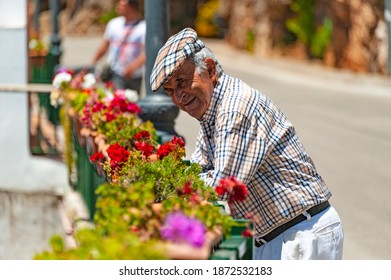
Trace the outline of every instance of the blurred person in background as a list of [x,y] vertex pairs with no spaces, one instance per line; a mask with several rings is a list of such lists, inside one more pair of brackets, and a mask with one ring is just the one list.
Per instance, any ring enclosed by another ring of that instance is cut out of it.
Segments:
[[102,70],[102,74],[107,76],[103,79],[112,81],[115,89],[131,89],[136,91],[140,94],[142,79],[146,57],[145,52],[146,23],[142,16],[140,9],[138,0],[119,0],[116,7],[116,11],[119,16],[110,20],[107,25],[103,36],[103,40],[101,44],[93,58],[92,64],[95,66],[102,57],[108,52],[107,61],[108,67]]

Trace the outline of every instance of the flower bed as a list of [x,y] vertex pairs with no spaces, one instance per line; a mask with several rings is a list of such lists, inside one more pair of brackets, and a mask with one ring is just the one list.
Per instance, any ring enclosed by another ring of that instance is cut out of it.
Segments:
[[[201,169],[200,165],[184,163],[185,145],[182,139],[174,136],[170,142],[158,143],[156,132],[151,122],[142,122],[138,116],[141,111],[137,104],[125,91],[113,91],[108,84],[98,86],[92,74],[82,73],[74,75],[66,69],[56,75],[53,81],[54,89],[52,96],[52,104],[61,106],[66,112],[63,116],[63,122],[73,123],[75,138],[80,145],[85,145],[85,151],[97,173],[105,177],[106,183],[100,185],[96,191],[97,197],[91,227],[86,227],[73,231],[77,247],[68,248],[60,236],[54,236],[51,241],[52,249],[37,255],[36,259],[205,259],[224,256],[221,252],[217,254],[219,247],[231,239],[238,240],[237,245],[223,250],[234,250],[235,254],[224,254],[230,258],[252,258],[252,222],[235,220],[214,204],[220,194],[228,197],[228,203],[244,200],[248,189],[234,178],[225,178],[215,190],[203,182],[199,176]],[[68,159],[72,158],[74,144],[70,143],[69,131],[67,145]],[[247,254],[243,254],[243,245]],[[72,170],[72,163],[68,164]]]

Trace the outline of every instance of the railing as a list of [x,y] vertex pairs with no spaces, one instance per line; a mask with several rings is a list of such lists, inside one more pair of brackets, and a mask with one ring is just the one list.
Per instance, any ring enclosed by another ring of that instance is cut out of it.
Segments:
[[[40,91],[38,86],[36,91],[30,91],[29,99],[30,109],[30,150],[33,155],[45,155],[55,157],[61,157],[59,138],[57,129],[60,125],[59,113],[59,109],[54,107],[50,103],[50,91]],[[29,62],[30,66],[29,77],[29,82],[32,84],[46,84],[51,85],[52,80],[56,66],[55,61],[52,55],[50,54],[45,56],[35,57],[30,57]]]
[[28,94],[28,110],[29,149],[32,155],[47,156],[52,158],[61,159],[61,145],[58,133],[60,124],[58,120],[58,113],[57,109],[50,105],[48,100],[50,92],[52,88],[51,84],[31,83],[26,84],[0,84],[0,92],[22,92]]
[[79,191],[83,198],[89,211],[91,221],[92,220],[95,212],[95,204],[97,200],[97,197],[95,193],[96,189],[103,183],[107,182],[107,178],[103,170],[98,170],[95,165],[91,164],[89,158],[94,152],[94,144],[92,138],[80,135],[80,123],[76,118],[72,118],[72,137],[73,146],[76,158],[76,174],[69,174],[74,177],[74,179],[70,178],[72,184],[77,191]]

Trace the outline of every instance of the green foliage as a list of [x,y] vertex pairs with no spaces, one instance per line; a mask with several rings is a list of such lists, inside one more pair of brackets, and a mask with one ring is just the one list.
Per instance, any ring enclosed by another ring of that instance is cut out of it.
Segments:
[[75,248],[65,248],[63,238],[57,235],[52,236],[50,242],[52,250],[48,251],[45,251],[34,256],[34,260],[118,260],[144,260],[152,259],[157,260],[165,258],[155,241],[145,242],[140,242],[137,236],[129,232],[123,231],[118,232],[108,235],[104,235],[97,229],[82,229],[76,233],[76,240],[79,245]]
[[289,31],[296,35],[297,39],[304,43],[308,48],[310,55],[318,58],[322,58],[325,51],[331,40],[332,30],[332,23],[330,19],[326,17],[322,25],[317,27],[315,14],[314,12],[316,0],[295,0],[291,3],[290,7],[293,12],[298,15],[294,18],[286,20],[286,26]]
[[[203,196],[207,197],[210,201],[216,199],[217,197],[213,189],[204,183],[199,176],[201,169],[199,165],[195,164],[188,165],[184,162],[176,158],[175,155],[169,155],[160,160],[152,161],[153,162],[147,161],[140,156],[139,152],[133,152],[129,158],[127,163],[115,177],[118,183],[127,186],[136,182],[141,182],[145,184],[153,183],[153,189],[155,197],[155,202],[160,202],[176,194],[177,190],[185,185],[185,183],[190,182],[193,188],[201,191]],[[106,163],[106,171],[111,172],[108,165]]]
[[61,107],[59,111],[59,116],[62,127],[63,127],[65,144],[65,162],[67,166],[68,174],[72,174],[72,170],[74,163],[75,159],[74,158],[74,152],[72,148],[73,144],[72,135],[72,130],[70,116],[66,113],[65,108],[66,107]]
[[70,101],[70,104],[73,109],[78,113],[80,113],[84,108],[89,98],[89,96],[87,93],[80,91],[75,97],[74,99]]
[[158,228],[149,225],[153,222],[154,213],[151,207],[155,197],[153,193],[153,183],[146,184],[139,182],[135,183],[135,184],[125,187],[119,184],[115,183],[101,185],[97,190],[98,199],[96,205],[97,210],[94,217],[94,220],[96,227],[101,229],[105,234],[112,234],[119,231],[137,229],[137,232],[147,233],[149,240],[151,237],[158,238],[159,236]]
[[[209,230],[216,228],[222,229],[225,235],[229,233],[234,221],[231,217],[209,202],[217,198],[215,191],[210,187],[206,185],[195,175],[199,168],[195,165],[190,166],[186,173],[179,174],[179,177],[173,177],[179,182],[173,182],[170,177],[166,184],[158,183],[161,187],[165,186],[171,191],[163,190],[169,194],[162,201],[159,201],[158,196],[163,196],[160,189],[156,190],[156,178],[162,173],[170,174],[162,170],[166,168],[166,163],[173,163],[169,160],[161,164],[157,160],[149,170],[154,174],[147,178],[137,173],[139,179],[132,183],[125,185],[123,181],[119,183],[109,183],[100,186],[97,191],[98,199],[96,205],[97,209],[94,219],[95,226],[100,229],[106,234],[110,234],[124,230],[136,232],[140,235],[140,239],[160,239],[160,234],[159,230],[162,224],[164,216],[169,213],[179,210],[191,217],[195,217],[202,221]],[[186,182],[191,182],[190,185],[192,190],[190,194],[184,194],[183,187]],[[161,202],[161,209],[157,211],[153,208],[156,203]],[[140,168],[136,165],[143,175],[144,174],[146,164]]]
[[254,52],[255,38],[256,38],[255,33],[253,30],[248,30],[246,34],[246,50],[250,52]]
[[323,55],[327,47],[331,41],[332,33],[332,21],[328,18],[324,18],[324,22],[322,26],[318,27],[318,28],[312,39],[311,43],[310,48],[311,53],[316,57],[320,58],[324,56]]
[[[161,203],[156,204],[154,181],[146,182],[139,181],[127,186],[117,183],[107,183],[102,185],[97,189],[98,199],[96,204],[97,210],[94,217],[94,228],[85,228],[77,231],[75,238],[78,246],[74,248],[65,248],[63,237],[55,235],[50,239],[51,250],[38,254],[33,258],[42,260],[55,259],[69,260],[74,259],[92,259],[96,260],[115,259],[164,259],[166,253],[164,243],[161,239],[160,232],[165,216],[178,210],[190,217],[197,218],[210,230],[218,228],[222,230],[223,234],[228,237],[232,228],[237,222],[206,199],[215,198],[215,191],[195,180],[190,193],[185,194],[182,187],[178,187],[176,194],[169,197]],[[193,177],[193,173],[200,171],[196,165],[191,165],[186,173],[183,180]]]
[[37,38],[31,38],[29,42],[29,49],[30,51],[41,52],[46,50],[47,52],[48,47],[46,45],[41,39]]
[[156,131],[152,122],[148,121],[144,122],[140,122],[140,119],[136,115],[132,114],[122,114],[117,116],[114,120],[109,121],[100,121],[99,118],[104,118],[103,114],[96,113],[93,117],[93,122],[96,123],[96,128],[98,133],[104,135],[105,135],[107,144],[119,143],[122,146],[130,147],[132,145],[131,141],[137,133],[144,130],[149,132],[154,140],[157,141],[157,136]]
[[103,24],[107,24],[110,20],[119,15],[116,12],[115,8],[113,8],[113,9],[108,12],[107,12],[103,14],[98,17],[98,22]]

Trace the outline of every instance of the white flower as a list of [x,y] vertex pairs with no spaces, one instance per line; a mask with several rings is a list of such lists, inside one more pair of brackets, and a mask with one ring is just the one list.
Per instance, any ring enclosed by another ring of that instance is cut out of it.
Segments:
[[131,102],[137,102],[139,98],[137,91],[129,89],[126,89],[125,92],[125,97]]
[[53,90],[52,92],[51,90],[50,99],[50,104],[55,107],[57,108],[59,104],[58,103],[58,99],[60,95],[60,92],[57,90]]
[[113,91],[107,90],[103,91],[105,92],[105,97],[103,99],[104,102],[111,102],[112,99],[113,101],[114,95],[112,92]]
[[70,83],[72,79],[72,75],[66,72],[59,72],[54,78],[52,84],[54,87],[58,89],[64,87],[65,85]]
[[29,45],[29,49],[35,49],[38,45],[38,40],[33,38],[33,39],[30,40]]
[[93,73],[89,73],[85,75],[84,75],[83,79],[82,88],[85,89],[90,89],[94,87],[96,83],[96,79],[94,74]]
[[64,103],[64,100],[62,96],[61,97],[61,92],[58,90],[53,90],[50,95],[50,104],[56,108]]

